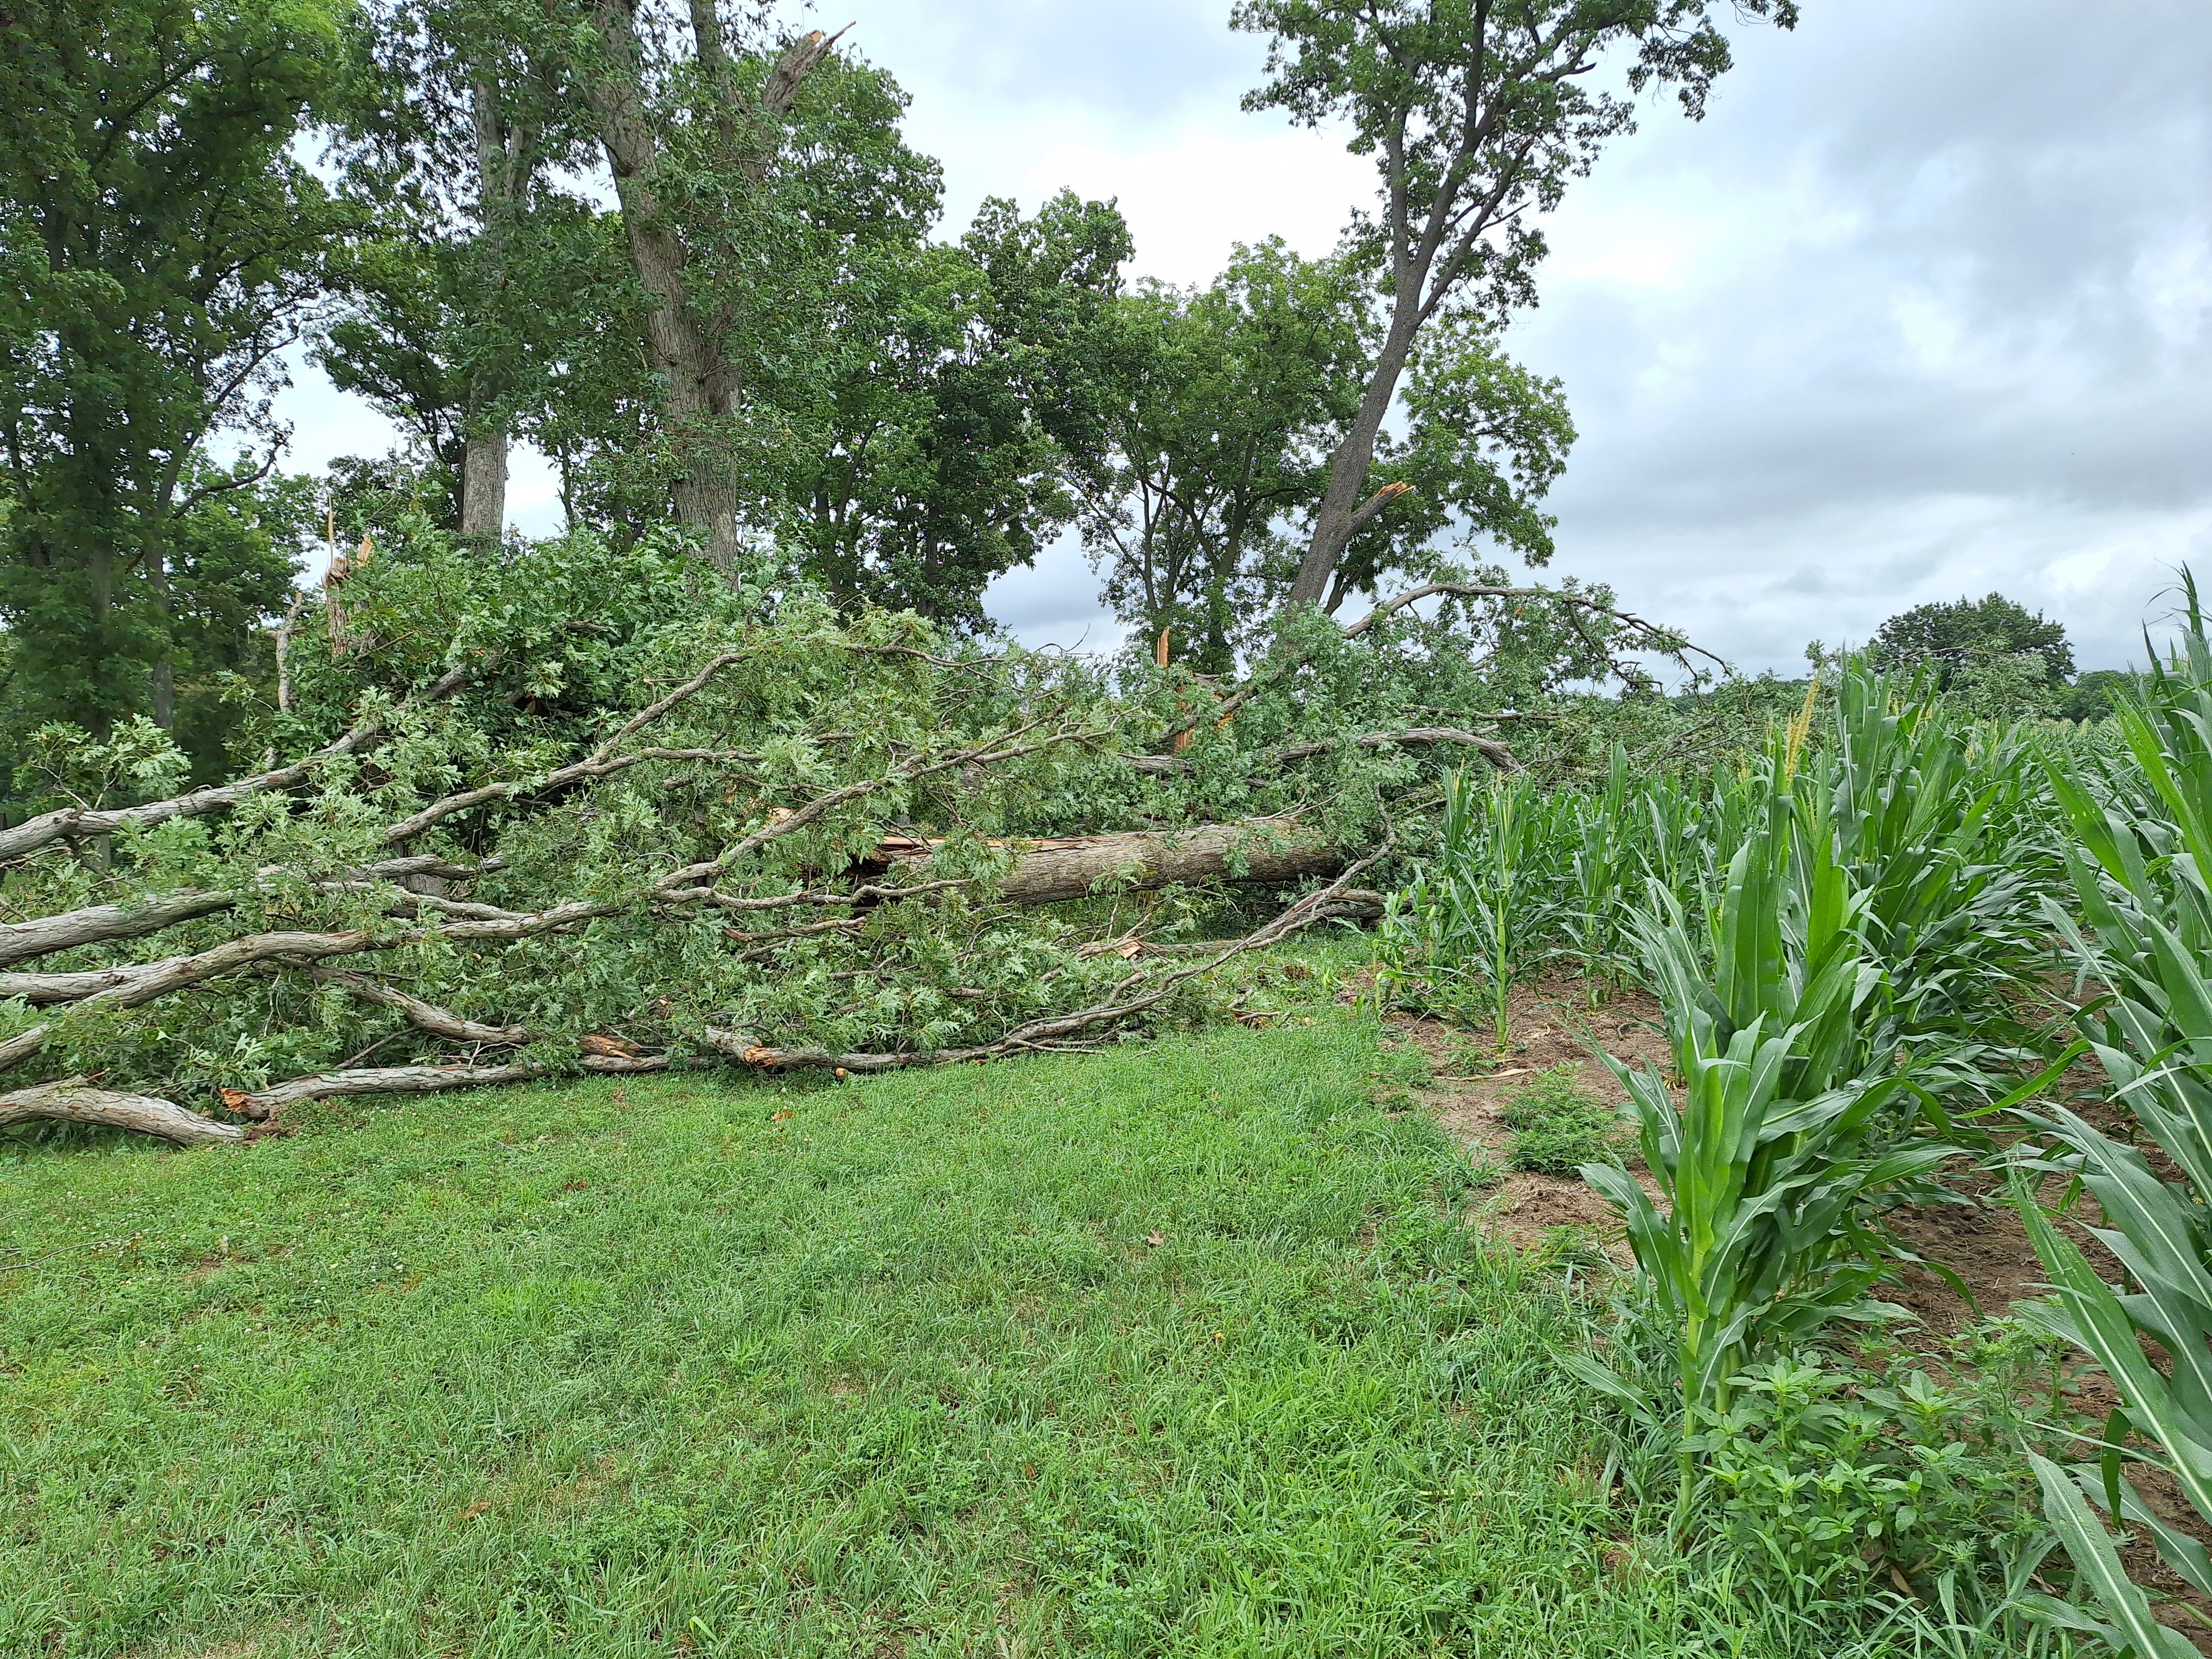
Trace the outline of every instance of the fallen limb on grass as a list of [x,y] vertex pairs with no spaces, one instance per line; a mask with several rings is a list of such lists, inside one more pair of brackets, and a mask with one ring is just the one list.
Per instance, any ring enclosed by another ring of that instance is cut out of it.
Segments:
[[70,1121],[119,1128],[154,1136],[184,1146],[241,1142],[247,1135],[246,1128],[211,1119],[163,1099],[85,1086],[85,1079],[60,1079],[0,1096],[0,1127],[40,1120]]
[[1212,949],[1208,958],[1139,988],[1141,969],[1126,978],[1108,1000],[1083,1009],[1024,1022],[990,1042],[953,1048],[904,1053],[836,1052],[817,1048],[780,1048],[763,1044],[748,1034],[709,1026],[704,1036],[708,1045],[721,1054],[762,1070],[834,1069],[842,1073],[875,1073],[919,1066],[981,1061],[1024,1053],[1048,1052],[1070,1046],[1067,1040],[1134,1017],[1160,1004],[1183,982],[1216,969],[1237,956],[1273,945],[1323,921],[1365,911],[1371,893],[1352,897],[1351,880],[1389,854],[1389,843],[1347,868],[1336,882],[1296,902],[1252,933]]
[[[519,1062],[495,1066],[463,1064],[354,1068],[313,1075],[251,1092],[226,1091],[225,1105],[242,1115],[265,1121],[289,1106],[318,1099],[383,1094],[439,1092],[540,1080],[562,1075],[561,1068],[549,1064]],[[585,1072],[625,1074],[670,1070],[673,1059],[666,1054],[622,1056],[585,1054],[576,1063]]]

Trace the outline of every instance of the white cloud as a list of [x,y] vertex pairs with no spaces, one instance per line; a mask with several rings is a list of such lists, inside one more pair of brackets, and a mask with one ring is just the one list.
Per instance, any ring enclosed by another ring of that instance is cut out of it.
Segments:
[[1116,198],[1131,229],[1135,252],[1132,272],[1186,285],[1208,283],[1224,265],[1235,245],[1279,235],[1308,258],[1327,253],[1338,241],[1353,204],[1370,193],[1375,173],[1370,162],[1350,155],[1334,135],[1301,129],[1218,132],[1200,128],[1137,149],[1115,149],[1097,143],[1065,145],[1044,153],[1029,169],[1023,196],[1032,202],[1063,186],[1092,198]]

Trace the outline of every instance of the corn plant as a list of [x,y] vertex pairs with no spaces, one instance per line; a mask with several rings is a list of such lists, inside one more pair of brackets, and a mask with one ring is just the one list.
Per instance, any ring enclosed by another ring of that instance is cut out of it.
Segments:
[[1388,908],[1384,928],[1400,962],[1393,975],[1400,982],[1418,981],[1453,999],[1479,1005],[1490,1024],[1496,1049],[1502,1054],[1508,1046],[1510,996],[1538,967],[1559,953],[1563,916],[1561,812],[1520,775],[1478,781],[1462,771],[1447,779],[1440,854]]
[[1938,1032],[1985,1037],[2009,1013],[2008,996],[2042,955],[2039,899],[2057,886],[2057,860],[2039,853],[2039,773],[2020,734],[1950,719],[1926,681],[1897,682],[1855,660],[1845,665],[1836,691],[1832,740],[1808,768],[1808,786],[1820,793],[1837,840],[1837,855],[1866,896],[1863,923],[1869,950],[1885,966],[1898,1018],[1907,1036]]
[[1645,973],[1662,1000],[1683,1099],[1679,1109],[1659,1073],[1607,1060],[1630,1094],[1658,1203],[1622,1170],[1585,1165],[1583,1177],[1625,1217],[1630,1245],[1662,1312],[1676,1329],[1686,1494],[1690,1437],[1701,1417],[1727,1411],[1734,1380],[1755,1355],[1800,1344],[1833,1319],[1879,1316],[1884,1310],[1869,1293],[1892,1273],[1887,1243],[1870,1216],[1880,1196],[1927,1174],[1956,1149],[1913,1134],[1919,1091],[1897,1060],[1879,966],[1866,959],[1859,932],[1866,898],[1850,889],[1824,823],[1789,790],[1778,755],[1764,821],[1729,860],[1704,950],[1678,899],[1655,883],[1632,923]]
[[1575,900],[1566,917],[1575,953],[1582,963],[1587,999],[1593,1008],[1601,1001],[1603,981],[1612,976],[1620,962],[1624,921],[1630,892],[1626,883],[1635,859],[1634,835],[1639,817],[1629,811],[1629,768],[1626,750],[1617,743],[1613,749],[1605,787],[1600,793],[1575,799],[1571,806],[1573,835],[1570,862]]
[[[2212,1522],[2212,654],[2191,583],[2182,642],[2118,720],[2136,775],[2106,769],[2098,787],[2088,775],[2054,763],[2050,775],[2076,836],[2069,866],[2087,933],[2054,904],[2048,916],[2071,943],[2082,974],[2111,991],[2085,1023],[2109,1082],[2180,1178],[2161,1179],[2144,1155],[2061,1107],[2030,1118],[2053,1138],[2051,1153],[2029,1167],[2069,1172],[2098,1200],[2106,1224],[2094,1231],[2127,1275],[2120,1287],[2106,1283],[2073,1241],[2054,1225],[2023,1177],[2014,1194],[2056,1295],[2031,1317],[2092,1356],[2108,1374],[2120,1399],[2099,1463],[2069,1472],[2039,1462],[2049,1514],[2110,1626],[2053,1603],[2052,1616],[2102,1632],[2117,1648],[2142,1657],[2194,1650],[2151,1620],[2142,1594],[2126,1580],[2094,1509],[2148,1531],[2168,1565],[2200,1591],[2212,1595],[2212,1564],[2202,1545],[2152,1513],[2123,1470],[2127,1459],[2164,1468],[2199,1515]],[[2146,1335],[2165,1353],[2163,1367],[2144,1348]],[[2145,1444],[2123,1450],[2128,1430]]]

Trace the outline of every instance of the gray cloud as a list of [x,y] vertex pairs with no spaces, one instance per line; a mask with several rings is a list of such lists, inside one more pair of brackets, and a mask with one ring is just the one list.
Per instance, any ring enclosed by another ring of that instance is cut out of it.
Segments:
[[[1522,356],[1565,379],[1584,438],[1558,492],[1562,567],[1603,579],[1750,665],[1790,665],[1807,637],[1861,638],[1909,603],[1999,587],[2067,621],[2086,664],[2140,654],[2137,625],[2177,559],[2212,557],[2212,20],[2197,5],[2147,3],[2100,10],[2088,30],[2076,9],[1980,0],[1938,8],[1857,0],[1814,8],[1797,34],[1748,36],[1706,122],[1692,126],[1657,110],[1557,215],[1542,307],[1514,331]],[[1656,239],[1668,258],[1634,270],[1638,238]]]

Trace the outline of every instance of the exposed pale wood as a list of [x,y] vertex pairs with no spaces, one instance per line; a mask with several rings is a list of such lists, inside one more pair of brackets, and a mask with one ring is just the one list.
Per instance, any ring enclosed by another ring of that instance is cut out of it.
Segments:
[[84,1086],[82,1079],[68,1079],[0,1095],[0,1127],[38,1120],[65,1121],[116,1127],[153,1136],[185,1146],[240,1142],[248,1133],[240,1126],[216,1121],[167,1100]]

